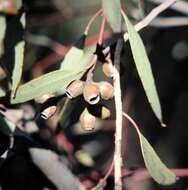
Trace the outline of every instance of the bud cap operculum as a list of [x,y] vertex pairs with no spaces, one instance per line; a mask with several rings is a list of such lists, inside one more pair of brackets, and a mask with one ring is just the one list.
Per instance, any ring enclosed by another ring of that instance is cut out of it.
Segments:
[[94,116],[88,112],[87,108],[86,107],[80,116],[80,121],[81,127],[85,130],[93,130],[95,126],[96,122],[96,120],[95,116]]
[[87,103],[94,105],[92,104],[97,104],[99,102],[100,98],[99,94],[100,94],[99,88],[98,85],[97,85],[94,83],[90,83],[88,84],[87,84],[84,86],[83,93],[84,98],[86,102],[89,102]]
[[82,94],[83,92],[84,82],[80,80],[76,80],[72,82],[67,88],[65,94],[66,92],[67,97],[71,99],[76,97]]

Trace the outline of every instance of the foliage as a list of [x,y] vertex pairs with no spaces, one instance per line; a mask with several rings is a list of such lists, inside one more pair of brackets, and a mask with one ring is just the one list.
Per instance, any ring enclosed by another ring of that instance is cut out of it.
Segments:
[[[113,105],[113,96],[115,96],[116,109],[119,106],[120,113],[117,109],[115,115],[116,119],[118,114],[123,115],[122,109],[124,104],[117,102],[117,97],[122,97],[128,99],[124,93],[124,89],[125,84],[124,77],[130,74],[126,69],[122,71],[125,66],[124,54],[118,48],[118,43],[121,42],[123,35],[127,34],[131,52],[139,78],[141,82],[148,101],[154,114],[162,126],[164,126],[162,116],[160,101],[154,77],[152,72],[153,68],[147,55],[148,51],[145,47],[136,27],[132,24],[130,12],[124,10],[124,4],[119,0],[101,0],[97,6],[101,8],[90,18],[88,23],[83,22],[86,27],[82,35],[79,33],[74,35],[75,44],[66,47],[60,43],[47,37],[33,36],[29,34],[32,30],[29,31],[30,18],[33,14],[28,12],[29,2],[20,3],[22,1],[5,0],[0,3],[0,59],[2,72],[7,72],[2,87],[2,91],[6,93],[0,97],[0,118],[2,121],[2,135],[9,139],[9,144],[4,154],[2,154],[5,161],[10,159],[9,154],[10,150],[17,146],[16,141],[17,136],[22,136],[28,144],[24,150],[27,149],[27,161],[29,158],[36,167],[59,189],[82,189],[88,188],[101,189],[105,188],[106,182],[114,167],[116,172],[117,166],[121,170],[121,163],[116,162],[117,156],[122,157],[121,153],[114,155],[111,142],[114,131],[118,131],[122,126],[114,126],[114,117],[109,115],[115,112]],[[135,123],[128,117],[126,118],[131,122],[135,128],[140,141],[140,148],[146,168],[152,178],[158,183],[162,185],[170,185],[176,183],[176,175],[161,160]],[[56,9],[60,9],[64,15],[63,16],[69,18],[74,14],[66,1],[60,2],[55,0],[51,2],[56,5]],[[55,56],[49,57],[45,60],[40,62],[35,65],[35,58],[40,57],[40,47],[34,49],[34,44],[40,44],[45,47],[43,50],[44,54],[49,51],[53,50]],[[80,177],[81,184],[77,178],[85,173],[85,168],[92,172],[91,177],[95,180],[86,188],[87,183]],[[50,142],[48,148],[42,143],[36,143],[35,134],[44,135],[42,142],[46,137]],[[108,160],[113,162],[106,175],[102,178],[101,172]],[[12,28],[21,26],[21,30],[19,34],[21,38],[16,35],[14,40],[10,34]],[[126,147],[122,144],[124,139],[120,140],[120,144],[115,144],[115,151],[118,148],[123,151]],[[102,166],[95,161],[99,156],[104,162]],[[120,92],[115,87],[120,85],[119,76],[122,82]],[[97,30],[97,37],[90,36],[94,31]],[[127,48],[126,37],[123,43],[123,48]],[[168,5],[164,3],[167,9],[174,1],[171,0]],[[56,65],[51,67],[53,59],[60,59],[55,61]],[[73,164],[73,171],[69,168],[67,163]],[[105,132],[107,143],[101,137]],[[115,185],[115,189],[121,188],[121,183]],[[119,181],[121,182],[123,176],[120,171]],[[114,174],[115,182],[118,178],[117,173]],[[109,153],[104,156],[106,150],[110,148]],[[68,40],[68,34],[64,37],[64,41]],[[50,17],[47,21],[47,25],[50,24]],[[143,7],[137,2],[139,9]],[[98,170],[98,177],[93,177],[97,175],[95,170]],[[116,56],[119,52],[120,61]],[[146,10],[138,10],[143,13]],[[10,130],[13,126],[16,130]],[[109,134],[104,130],[110,130]],[[79,21],[81,28],[82,26],[81,21]],[[18,22],[13,22],[15,18]],[[9,87],[6,92],[5,87]],[[67,184],[68,179],[71,183]],[[94,187],[96,185],[99,180],[98,186]],[[51,5],[48,2],[46,6]],[[109,154],[111,159],[107,158]],[[107,28],[109,25],[111,29]]]

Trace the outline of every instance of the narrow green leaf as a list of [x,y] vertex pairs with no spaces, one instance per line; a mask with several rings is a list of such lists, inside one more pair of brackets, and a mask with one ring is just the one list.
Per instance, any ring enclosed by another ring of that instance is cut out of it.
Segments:
[[81,78],[85,70],[85,69],[90,62],[93,56],[94,48],[94,46],[91,46],[91,47],[84,50],[84,54],[80,60],[78,60],[78,64],[77,67],[71,68],[71,70],[59,70],[48,73],[42,76],[32,80],[18,87],[16,95],[14,98],[11,98],[11,102],[12,104],[24,102],[32,99],[38,96],[40,96],[49,93],[56,93],[61,94],[65,93],[66,87],[74,80]]
[[63,93],[70,82],[78,78],[79,78],[81,73],[77,72],[73,72],[69,70],[56,70],[58,71],[54,71],[41,76],[26,83],[18,87],[17,92],[15,97],[11,99],[11,102],[12,104],[24,102],[32,99],[38,96],[40,96],[49,93],[54,93],[60,91]]
[[166,167],[155,152],[154,150],[147,140],[142,134],[140,131],[138,126],[134,120],[127,114],[123,112],[123,116],[127,119],[128,119],[135,129],[139,137],[140,142],[141,146],[141,149],[144,160],[146,167],[153,178],[154,180],[160,184],[164,185],[168,185],[172,184],[176,182],[176,175]]
[[0,58],[1,56],[4,52],[4,46],[3,42],[5,34],[6,28],[6,21],[5,17],[0,15]]
[[167,168],[157,155],[152,147],[143,135],[140,132],[139,137],[140,135],[140,140],[142,153],[145,163],[146,166],[151,175],[156,182],[162,185],[168,185],[172,184],[176,182],[176,175],[171,171]]
[[151,106],[156,116],[160,121],[162,124],[162,117],[161,108],[158,95],[155,84],[154,78],[152,72],[151,66],[143,43],[142,40],[125,14],[124,17],[126,24],[128,32],[129,40],[133,56],[136,66],[138,73],[144,88],[146,95]]
[[[19,84],[21,79],[23,66],[24,58],[24,54],[25,40],[24,42],[23,40],[19,42],[15,47],[15,61],[12,77],[12,96],[15,96],[16,90]],[[25,28],[25,22],[26,24],[25,17],[25,13],[24,13],[21,18],[20,21],[22,24],[23,28]]]
[[88,47],[84,49],[83,56],[79,59],[81,60],[77,60],[77,65],[74,66],[76,67],[72,67],[70,68],[74,70],[75,68],[79,69],[83,69],[86,68],[91,61],[93,57],[94,54],[93,54],[96,48],[96,45],[95,45]]
[[68,52],[65,56],[64,60],[62,61],[60,65],[61,65],[60,69],[70,70],[74,68],[78,67],[79,63],[78,61],[80,60],[84,53],[83,48],[84,50],[84,45],[86,37],[85,33],[84,35],[81,36],[81,37]]
[[104,13],[107,18],[108,21],[114,32],[121,32],[121,5],[120,0],[102,0],[102,4]]

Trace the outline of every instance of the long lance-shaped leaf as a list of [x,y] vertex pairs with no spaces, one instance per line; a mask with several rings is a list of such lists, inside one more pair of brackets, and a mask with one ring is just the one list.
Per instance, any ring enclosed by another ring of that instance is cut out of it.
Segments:
[[32,80],[18,87],[17,91],[16,96],[11,98],[11,103],[14,104],[24,102],[32,99],[38,96],[40,96],[49,93],[56,93],[61,94],[65,93],[66,87],[74,80],[81,78],[83,74],[91,60],[93,56],[94,49],[94,45],[93,47],[87,48],[84,52],[84,54],[80,60],[78,60],[78,64],[77,67],[73,68],[70,70],[59,70],[55,71],[42,75],[42,76]]
[[21,103],[32,99],[38,96],[40,96],[49,93],[53,93],[57,92],[61,90],[62,92],[63,93],[70,82],[76,79],[77,79],[80,74],[79,72],[73,72],[69,70],[58,70],[42,75],[42,76],[32,80],[18,87],[17,92],[15,97],[12,97],[11,102],[13,104],[17,103]]
[[62,61],[60,65],[60,69],[71,70],[72,68],[76,68],[78,65],[79,64],[78,61],[83,56],[84,52],[84,47],[86,36],[84,33],[80,38],[73,46],[68,52],[65,56],[64,60]]
[[6,21],[5,17],[0,15],[0,58],[1,56],[4,52],[3,40],[4,40],[6,28]]
[[176,182],[176,176],[172,171],[168,169],[164,163],[163,163],[155,152],[154,150],[147,140],[142,134],[139,129],[137,124],[136,124],[132,118],[125,113],[123,113],[123,116],[127,118],[132,124],[135,128],[139,137],[140,142],[141,146],[141,149],[144,160],[146,167],[154,180],[158,183],[162,185],[168,185],[172,184]]
[[[16,90],[20,82],[22,74],[24,59],[24,52],[25,42],[26,41],[22,40],[15,46],[15,61],[12,77],[12,96],[14,97],[16,93]],[[26,23],[25,13],[24,13],[21,18],[20,21],[24,30]]]
[[104,13],[107,18],[107,20],[112,28],[114,32],[121,32],[121,5],[120,0],[102,0],[102,4]]
[[156,116],[160,121],[162,125],[162,116],[160,103],[158,95],[155,84],[154,78],[152,72],[151,66],[142,40],[138,33],[136,31],[133,26],[125,14],[123,16],[125,20],[128,32],[128,35],[131,48],[133,57],[136,65],[137,70],[143,86],[148,100]]

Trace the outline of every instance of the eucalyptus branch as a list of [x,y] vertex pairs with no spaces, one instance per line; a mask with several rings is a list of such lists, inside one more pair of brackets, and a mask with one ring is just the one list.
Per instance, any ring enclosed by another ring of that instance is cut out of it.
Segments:
[[115,48],[114,67],[114,85],[115,99],[116,117],[116,124],[115,143],[114,164],[114,168],[115,186],[115,190],[121,190],[122,188],[121,172],[122,160],[121,150],[122,132],[122,103],[121,96],[120,77],[120,56],[123,45],[123,39],[119,39],[117,42],[116,49]]
[[151,24],[150,25],[154,27],[166,28],[175,27],[187,26],[188,24],[188,17],[175,17],[165,18],[159,17],[155,19],[151,22]]
[[[175,4],[171,6],[171,9],[179,12],[183,14],[184,14],[188,15],[188,2],[186,0],[182,0],[180,1],[179,1]],[[156,4],[164,3],[166,0],[150,0],[148,1]]]
[[[151,11],[144,19],[135,25],[136,32],[137,31],[139,31],[150,24],[152,21],[153,20],[162,12],[168,8],[176,2],[178,0],[166,0],[166,1],[162,3]],[[124,35],[124,40],[127,41],[128,39],[128,35],[127,31]],[[122,11],[121,11],[123,15],[126,14]]]

